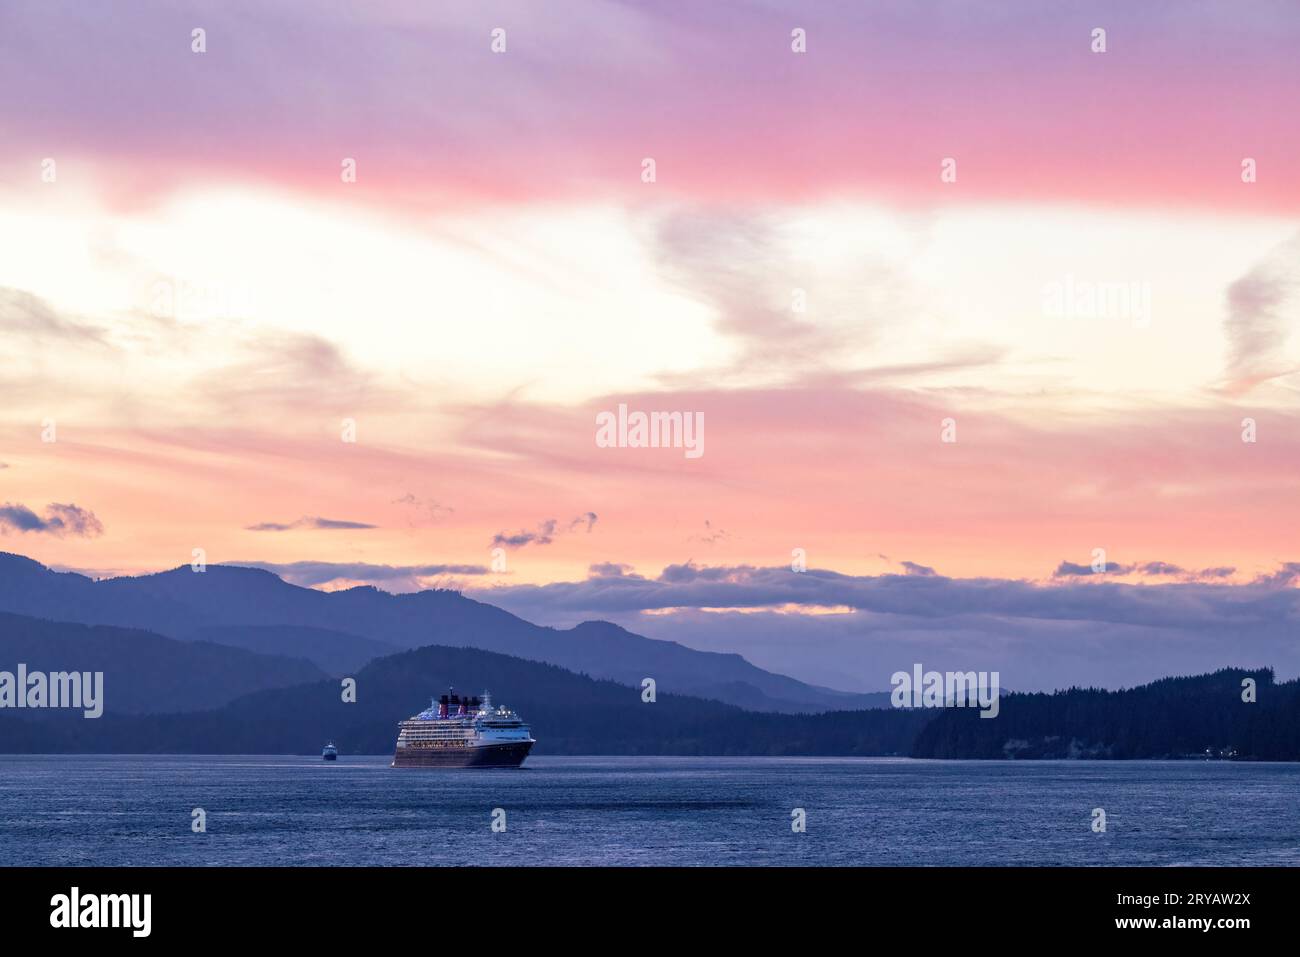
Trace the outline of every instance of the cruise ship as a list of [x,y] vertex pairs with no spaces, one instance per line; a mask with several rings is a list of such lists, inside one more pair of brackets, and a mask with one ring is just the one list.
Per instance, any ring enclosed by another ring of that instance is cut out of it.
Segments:
[[481,697],[462,697],[452,692],[433,701],[429,709],[399,723],[399,731],[392,767],[519,767],[535,743],[528,726],[512,711],[503,707],[494,707],[486,690]]

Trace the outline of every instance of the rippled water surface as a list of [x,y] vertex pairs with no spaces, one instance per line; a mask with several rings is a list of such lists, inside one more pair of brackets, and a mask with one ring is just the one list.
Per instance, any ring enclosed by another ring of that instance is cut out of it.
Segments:
[[[838,759],[531,757],[521,770],[393,770],[387,757],[346,757],[331,765],[316,758],[257,756],[0,756],[0,864],[188,865],[675,864],[853,865],[1176,864],[1300,865],[1300,765],[1211,762],[956,762],[895,759]],[[1092,811],[1100,806],[1108,816],[1105,834],[1091,831]],[[807,833],[792,832],[791,810],[806,809]],[[206,834],[191,831],[192,810],[206,809]],[[495,808],[505,810],[505,833],[490,830]]]

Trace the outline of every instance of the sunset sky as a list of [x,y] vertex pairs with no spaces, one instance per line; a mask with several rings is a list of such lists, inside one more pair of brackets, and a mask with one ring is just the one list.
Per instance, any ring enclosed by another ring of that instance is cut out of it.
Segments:
[[[1129,3],[761,2],[134,2],[117,4],[8,0],[0,15],[0,549],[101,576],[188,565],[196,547],[212,562],[261,563],[304,585],[454,586],[548,624],[600,617],[838,686],[884,687],[861,647],[877,629],[949,649],[966,630],[902,620],[953,600],[979,636],[1030,634],[1054,595],[1053,623],[1105,620],[1106,648],[1132,650],[1131,678],[1159,675],[1169,642],[1246,606],[1254,642],[1243,658],[1198,645],[1187,664],[1275,664],[1297,620],[1300,507],[1300,18],[1292,2]],[[618,408],[703,414],[705,452],[596,446],[595,416]],[[1133,293],[1116,312],[1092,315],[1081,297],[1102,288]],[[1060,680],[1064,671],[1022,666],[1021,687]],[[871,604],[902,587],[918,607]],[[790,578],[793,550],[806,553],[807,577]],[[1091,576],[1095,548],[1119,568]],[[806,53],[792,51],[792,30],[806,30]],[[800,647],[832,650],[801,666]]]

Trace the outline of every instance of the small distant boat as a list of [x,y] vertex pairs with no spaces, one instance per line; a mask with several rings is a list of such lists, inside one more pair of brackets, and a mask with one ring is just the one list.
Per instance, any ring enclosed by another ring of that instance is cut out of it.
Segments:
[[322,752],[322,758],[327,761],[333,761],[337,760],[338,754],[337,748],[333,742],[329,742],[324,748]]

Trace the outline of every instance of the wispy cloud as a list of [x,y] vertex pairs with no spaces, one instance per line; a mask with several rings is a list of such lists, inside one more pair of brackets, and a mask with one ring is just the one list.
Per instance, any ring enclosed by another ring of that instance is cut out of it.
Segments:
[[632,565],[624,563],[604,562],[590,565],[588,571],[589,578],[621,578],[625,577],[638,578],[643,577],[636,574]]
[[391,504],[404,506],[412,517],[407,524],[414,525],[425,523],[436,523],[454,514],[455,509],[449,506],[445,506],[436,500],[422,498],[412,493],[408,493],[392,501]]
[[352,363],[339,345],[321,336],[290,331],[266,332],[240,342],[238,355],[231,362],[196,376],[195,387],[230,412],[263,412],[267,409],[287,409],[320,414],[324,408],[332,413],[354,411],[378,395],[370,376]]
[[598,519],[596,513],[589,511],[571,520],[568,525],[568,530],[573,531],[578,528],[584,528],[587,533],[591,532]]
[[[1244,615],[1243,596],[1300,607],[1300,592],[1285,587],[1300,577],[1300,563],[1285,563],[1277,572],[1244,584],[1187,582],[1139,585],[1111,581],[1100,586],[1070,581],[1043,583],[997,578],[959,579],[926,572],[897,575],[855,576],[818,568],[795,574],[789,567],[709,566],[689,562],[665,566],[656,579],[629,575],[630,565],[615,563],[592,565],[587,581],[493,587],[489,592],[498,600],[553,611],[580,609],[583,613],[656,611],[673,608],[847,607],[863,611],[940,618],[957,614],[983,613],[1055,618],[1074,616],[1085,603],[1096,619],[1149,623],[1158,620],[1189,625],[1226,621]],[[604,587],[610,577],[624,578],[623,587],[613,590]],[[1073,566],[1073,573],[1092,575],[1088,566]],[[1211,569],[1198,574],[1214,577],[1227,569]],[[1224,601],[1206,602],[1216,596]]]
[[393,565],[356,562],[303,561],[288,563],[275,563],[252,561],[235,561],[222,564],[258,568],[269,571],[294,584],[306,587],[313,587],[339,582],[372,584],[394,590],[406,591],[429,587],[429,579],[453,579],[460,576],[474,576],[489,575],[490,569],[483,565],[455,564]]
[[704,525],[705,531],[698,535],[689,536],[688,541],[697,541],[707,545],[712,545],[722,541],[728,537],[728,532],[724,529],[715,527],[711,520],[705,520]]
[[1132,576],[1156,578],[1174,578],[1189,582],[1227,579],[1236,574],[1237,569],[1229,565],[1202,569],[1188,569],[1170,562],[1154,560],[1125,564],[1107,561],[1103,570],[1097,571],[1092,566],[1066,561],[1062,561],[1053,572],[1053,578],[1059,579],[1078,578],[1095,578],[1101,581],[1106,575],[1117,576]]
[[100,328],[68,318],[55,310],[44,300],[26,291],[10,288],[0,287],[0,330],[8,336],[21,336],[39,340],[62,340],[74,342],[104,344],[104,334]]
[[247,526],[245,530],[264,532],[280,532],[299,529],[334,530],[365,529],[373,529],[379,527],[372,524],[354,521],[330,519],[316,516],[305,516],[292,522],[287,523],[267,522]]
[[1287,358],[1284,349],[1288,338],[1300,324],[1300,234],[1277,248],[1264,260],[1230,286],[1227,291],[1228,314],[1224,322],[1224,330],[1228,343],[1226,390],[1232,394],[1244,394],[1263,382],[1300,370],[1296,362]]
[[786,567],[668,565],[655,577],[635,576],[617,562],[592,566],[587,580],[537,585],[476,586],[468,594],[544,624],[566,626],[591,618],[607,618],[635,631],[713,651],[743,650],[747,658],[767,668],[833,686],[883,690],[892,672],[920,659],[935,666],[1000,670],[1007,685],[1030,689],[1093,683],[1109,687],[1232,664],[1276,666],[1285,676],[1300,673],[1300,650],[1294,645],[1294,621],[1300,613],[1300,561],[1244,584],[1185,581],[1128,584],[1098,575],[1096,583],[1072,577],[1045,582],[992,578],[957,579],[936,574],[848,575],[816,567],[799,574]]
[[[931,199],[937,143],[967,144],[975,158],[967,194],[1035,199],[1113,194],[1124,200],[1251,202],[1238,181],[1206,175],[1197,150],[1168,150],[1194,119],[1197,128],[1224,136],[1246,128],[1264,156],[1294,155],[1291,125],[1267,122],[1294,107],[1294,92],[1282,82],[1297,31],[1281,2],[1243,20],[1229,3],[1101,5],[1114,35],[1142,38],[1142,59],[1124,64],[1123,81],[1100,84],[1087,46],[1031,5],[966,6],[934,0],[870,8],[841,0],[809,0],[798,7],[809,28],[809,55],[791,55],[787,4],[747,3],[742,15],[710,4],[584,2],[581,16],[557,16],[533,4],[510,4],[510,54],[487,58],[481,3],[328,5],[288,2],[266,11],[235,4],[223,10],[223,32],[243,37],[241,70],[214,90],[204,70],[179,68],[166,43],[131,44],[164,29],[166,13],[200,19],[206,3],[150,0],[93,20],[94,36],[120,76],[112,97],[92,94],[101,61],[66,39],[86,17],[79,4],[24,1],[6,3],[7,44],[0,60],[0,85],[27,95],[0,115],[10,141],[35,144],[44,136],[86,154],[107,153],[132,191],[152,193],[194,179],[217,163],[241,177],[310,188],[312,163],[352,130],[364,127],[374,174],[403,201],[595,196],[619,188],[646,143],[664,143],[658,189],[705,196],[841,195],[861,186]],[[1060,117],[1024,101],[1030,84],[1044,103],[1075,102],[1088,95],[1105,108]],[[799,116],[798,149],[772,150],[773,117]],[[455,103],[410,95],[414,63],[428,88],[458,89]],[[849,115],[872,115],[875,137],[842,120]],[[1205,42],[1230,35],[1214,58],[1199,56]],[[1294,209],[1295,187],[1281,174],[1283,207]],[[1222,93],[1235,85],[1257,91],[1248,103]],[[128,176],[152,155],[156,176]],[[995,143],[985,134],[989,115],[1002,117]],[[147,114],[172,136],[129,120]],[[1117,140],[1133,144],[1121,158],[1103,145]],[[503,69],[518,57],[527,77]],[[908,76],[907,84],[881,83],[880,76]],[[283,104],[293,104],[298,122],[286,122]],[[1126,108],[1138,90],[1142,109]],[[363,88],[347,80],[365,71]]]
[[[491,542],[491,547],[501,547],[515,549],[530,545],[542,546],[552,544],[560,530],[560,522],[555,519],[548,519],[539,523],[534,531],[523,530],[513,533],[499,532],[494,535]],[[587,533],[591,532],[598,520],[596,513],[588,511],[572,519],[564,526],[563,531],[570,532],[583,528]]]
[[1133,571],[1135,566],[1131,565],[1123,565],[1109,561],[1105,562],[1100,571],[1096,571],[1091,565],[1081,564],[1063,560],[1053,572],[1053,578],[1085,577],[1104,574],[1123,575]]
[[548,545],[552,543],[557,525],[557,521],[553,518],[540,523],[534,531],[521,530],[515,533],[498,532],[492,537],[492,547],[519,548],[529,545]]
[[0,532],[11,530],[23,533],[41,533],[61,537],[97,537],[103,534],[103,525],[93,512],[73,504],[52,503],[46,506],[42,517],[23,504],[6,503],[0,507]]
[[1288,588],[1300,580],[1300,562],[1285,562],[1274,572],[1256,577],[1256,584],[1268,587],[1279,588]]

